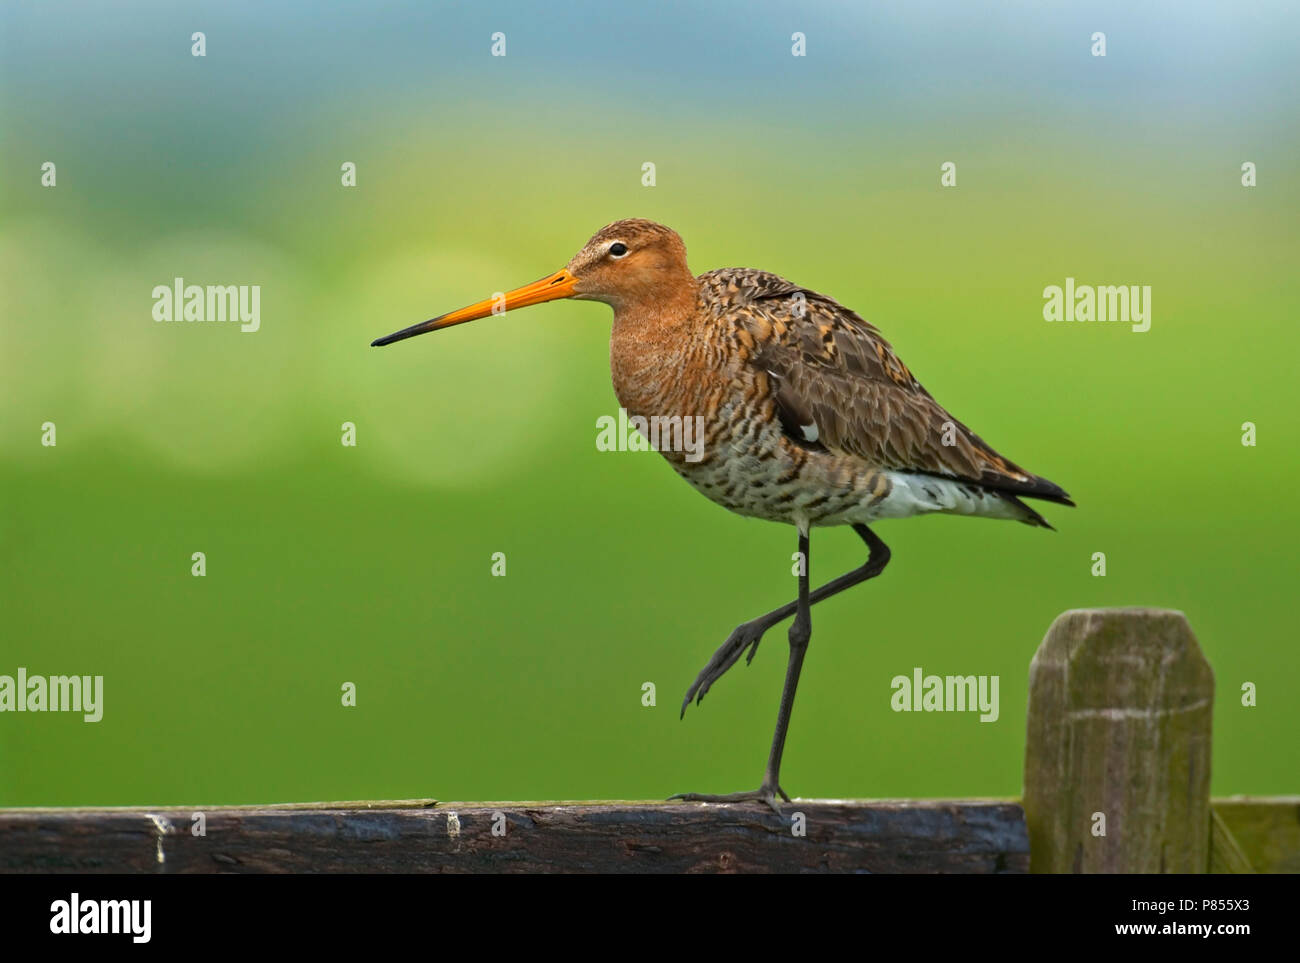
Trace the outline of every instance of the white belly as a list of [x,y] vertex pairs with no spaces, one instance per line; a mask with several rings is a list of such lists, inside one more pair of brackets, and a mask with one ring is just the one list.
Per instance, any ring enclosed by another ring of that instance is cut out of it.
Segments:
[[937,512],[1022,521],[1025,513],[1017,505],[997,495],[970,484],[929,475],[892,471],[886,471],[892,487],[888,495],[869,509],[871,520],[887,518],[901,518]]

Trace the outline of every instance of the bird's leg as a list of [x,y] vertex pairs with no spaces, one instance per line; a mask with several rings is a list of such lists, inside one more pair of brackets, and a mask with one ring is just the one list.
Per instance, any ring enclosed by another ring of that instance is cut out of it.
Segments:
[[[796,612],[798,602],[794,601],[737,627],[701,671],[685,696],[681,711],[682,716],[693,699],[698,704],[714,683],[748,650],[747,664],[752,661],[764,633],[773,626]],[[814,590],[809,597],[809,604],[814,604],[880,574],[890,559],[890,549],[865,525],[857,524],[852,527],[868,546],[869,558],[860,568],[851,571]]]
[[673,797],[689,801],[719,802],[757,800],[766,803],[780,816],[780,810],[775,798],[778,794],[788,803],[790,799],[779,784],[779,772],[795,696],[803,662],[811,635],[809,576],[809,535],[802,530],[799,535],[799,550],[803,563],[799,576],[799,590],[794,621],[789,631],[790,655],[774,734],[768,761],[761,786],[754,792],[723,795],[683,794]]
[[808,575],[809,535],[801,531],[799,541],[799,551],[804,563],[801,568],[799,578],[799,594],[796,613],[788,634],[790,650],[786,677],[783,687],[777,722],[760,792],[766,793],[766,801],[776,810],[774,792],[778,792],[789,803],[789,798],[779,786],[779,772],[795,696],[803,662],[811,635],[811,606]]

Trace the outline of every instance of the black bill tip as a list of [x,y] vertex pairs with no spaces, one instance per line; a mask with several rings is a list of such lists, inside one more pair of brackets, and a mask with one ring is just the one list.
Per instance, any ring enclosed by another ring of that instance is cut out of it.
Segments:
[[374,347],[383,346],[413,337],[433,329],[433,325],[440,319],[434,319],[416,324],[386,336],[376,339],[369,346]]

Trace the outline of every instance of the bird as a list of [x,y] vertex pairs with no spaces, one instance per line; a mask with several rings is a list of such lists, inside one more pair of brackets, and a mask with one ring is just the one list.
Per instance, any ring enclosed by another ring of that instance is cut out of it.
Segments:
[[[1061,486],[1021,468],[998,453],[931,397],[875,326],[830,297],[766,271],[733,267],[692,275],[683,240],[674,230],[647,219],[617,220],[598,230],[565,267],[532,283],[375,339],[371,346],[382,346],[515,309],[560,299],[600,301],[613,308],[609,362],[615,396],[639,430],[652,422],[671,427],[658,438],[657,450],[683,479],[710,500],[740,515],[793,526],[797,537],[797,598],[734,629],[689,686],[680,712],[697,703],[743,655],[751,663],[766,632],[789,617],[787,665],[771,747],[758,790],[722,794],[680,793],[670,799],[706,803],[759,802],[781,813],[779,801],[792,802],[779,777],[795,696],[811,636],[811,606],[882,574],[892,552],[870,527],[874,522],[939,512],[1016,521],[1035,527],[1053,528],[1024,498],[1074,506]],[[812,590],[809,585],[811,529],[847,525],[864,541],[868,556],[860,566]],[[687,422],[702,426],[702,436],[689,449],[671,429]]]

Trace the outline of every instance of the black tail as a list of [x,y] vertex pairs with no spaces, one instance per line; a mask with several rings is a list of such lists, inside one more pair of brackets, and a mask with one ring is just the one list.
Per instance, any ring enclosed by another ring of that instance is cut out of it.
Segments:
[[[1002,497],[1008,502],[1015,505],[1023,514],[1021,521],[1032,526],[1045,528],[1049,530],[1055,531],[1054,527],[1038,512],[1015,496],[1003,494]],[[1067,499],[1059,503],[1073,506],[1073,502]]]

